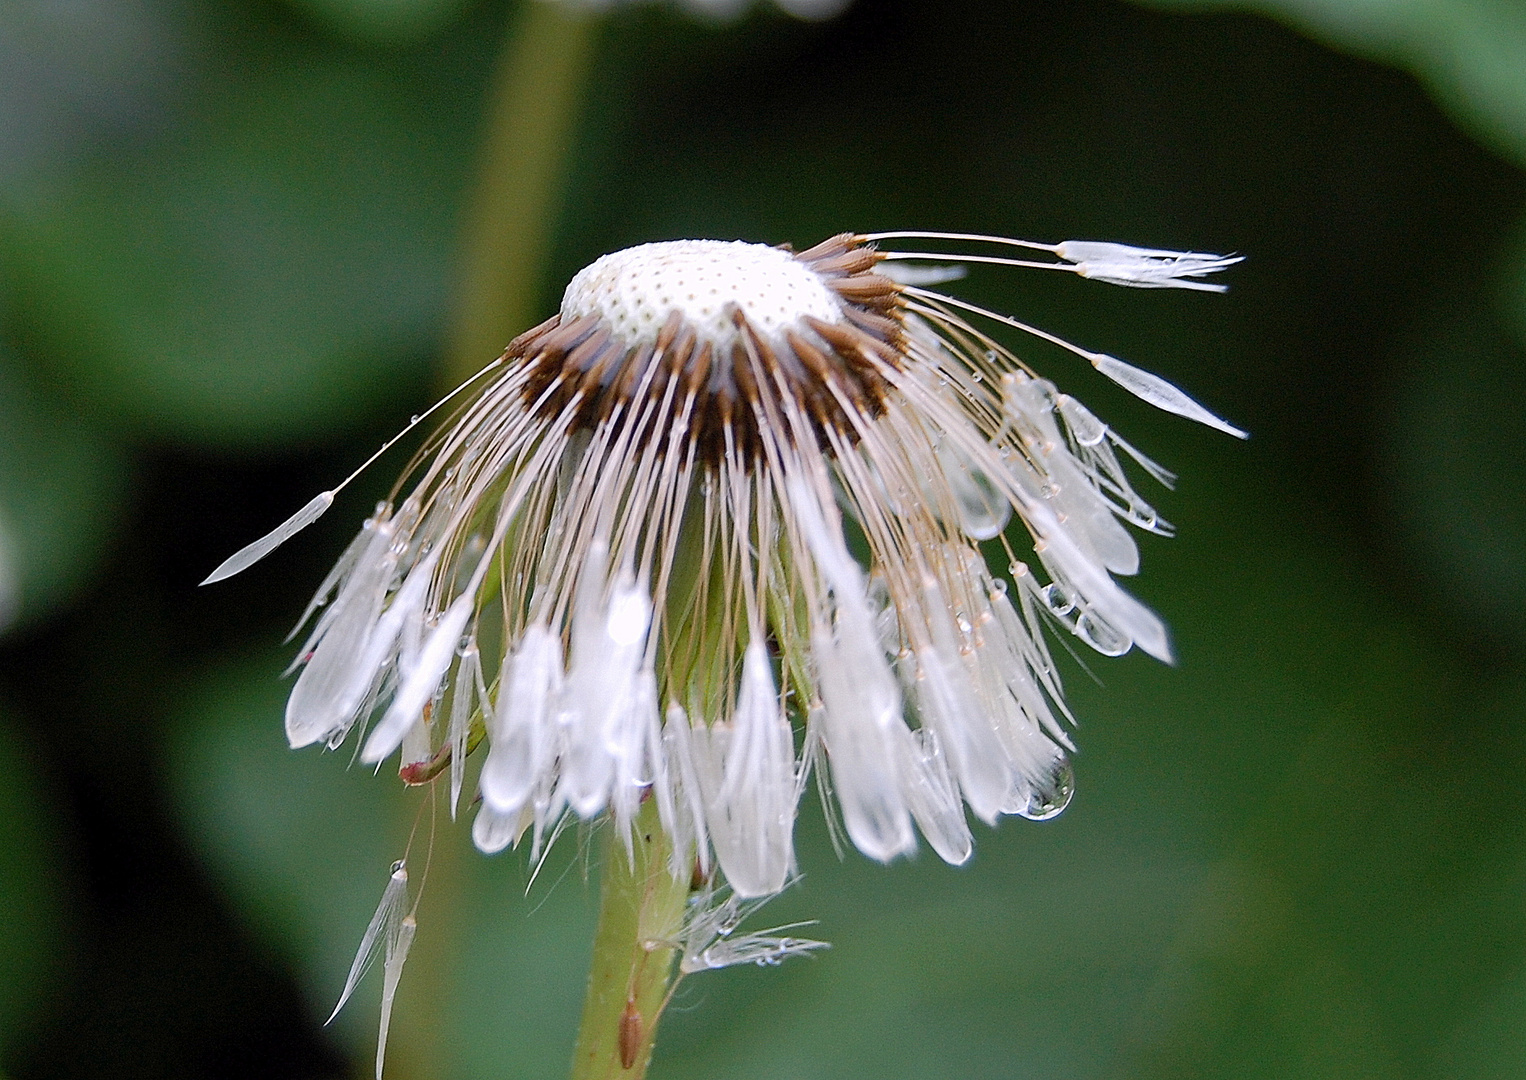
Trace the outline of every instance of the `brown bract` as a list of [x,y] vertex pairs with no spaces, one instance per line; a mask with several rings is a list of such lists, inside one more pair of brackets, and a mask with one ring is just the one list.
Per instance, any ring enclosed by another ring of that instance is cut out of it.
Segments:
[[630,347],[596,316],[554,317],[511,341],[505,354],[507,362],[526,371],[523,394],[534,413],[549,420],[569,408],[574,412],[573,429],[590,429],[619,410],[634,413],[656,406],[655,422],[644,424],[645,439],[669,440],[676,418],[687,418],[688,435],[679,444],[685,454],[692,444],[698,460],[714,464],[731,451],[749,460],[762,452],[758,425],[776,423],[783,404],[792,403],[818,426],[819,445],[827,446],[826,427],[855,442],[857,429],[848,414],[878,418],[890,388],[881,367],[905,367],[902,287],[872,270],[883,257],[852,234],[841,234],[796,255],[839,298],[844,320],[834,323],[809,316],[774,341],[760,332],[733,303],[729,314],[738,332],[730,346],[708,341],[675,309],[652,342]]

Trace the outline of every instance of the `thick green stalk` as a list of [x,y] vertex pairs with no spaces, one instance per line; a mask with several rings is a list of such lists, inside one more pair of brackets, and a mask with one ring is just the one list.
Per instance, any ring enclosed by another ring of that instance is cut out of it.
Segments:
[[602,897],[588,990],[571,1073],[572,1080],[642,1080],[650,1060],[655,1033],[672,975],[676,939],[680,929],[689,888],[689,880],[675,881],[670,871],[671,842],[661,828],[654,802],[648,799],[635,822],[634,860],[613,828],[607,829],[602,877]]
[[526,0],[512,26],[490,90],[476,183],[469,200],[463,243],[462,277],[453,335],[442,381],[452,388],[498,355],[509,340],[532,322],[558,211],[567,155],[576,129],[598,20],[572,4]]

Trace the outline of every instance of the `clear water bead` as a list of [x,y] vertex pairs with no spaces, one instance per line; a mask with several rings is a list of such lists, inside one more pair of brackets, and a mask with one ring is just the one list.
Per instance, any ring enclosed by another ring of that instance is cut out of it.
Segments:
[[1050,611],[1057,616],[1064,616],[1070,614],[1075,608],[1074,601],[1063,588],[1056,584],[1050,584],[1043,587],[1040,594]]
[[1121,656],[1129,651],[1133,643],[1130,638],[1089,613],[1082,613],[1076,621],[1075,632],[1098,652],[1106,656]]
[[1052,819],[1064,811],[1073,797],[1075,785],[1073,768],[1068,760],[1062,757],[1049,784],[1030,789],[1028,805],[1017,810],[1017,814],[1029,820],[1040,821]]

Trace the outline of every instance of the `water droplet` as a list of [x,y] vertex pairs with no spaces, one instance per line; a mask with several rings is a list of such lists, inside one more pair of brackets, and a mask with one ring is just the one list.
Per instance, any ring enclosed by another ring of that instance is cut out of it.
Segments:
[[1075,609],[1074,602],[1061,586],[1052,583],[1043,587],[1039,594],[1050,611],[1057,616],[1065,616]]
[[415,424],[419,423],[422,418],[420,414],[413,414],[410,420],[410,424]]
[[404,869],[406,865],[406,860],[398,860],[392,864],[390,872],[394,874]]
[[1061,395],[1058,400],[1059,410],[1064,418],[1069,430],[1080,446],[1094,446],[1100,443],[1106,435],[1108,429],[1090,411],[1069,395]]
[[1017,811],[1018,815],[1033,821],[1051,820],[1065,810],[1074,794],[1074,771],[1068,760],[1062,756],[1049,783],[1042,788],[1031,789],[1027,805]]
[[1089,613],[1084,613],[1076,620],[1075,633],[1097,651],[1105,656],[1118,656],[1128,652],[1132,645],[1131,639],[1099,620]]

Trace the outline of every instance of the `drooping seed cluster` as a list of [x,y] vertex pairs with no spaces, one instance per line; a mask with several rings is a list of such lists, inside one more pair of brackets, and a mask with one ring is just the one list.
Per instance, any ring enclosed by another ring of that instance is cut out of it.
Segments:
[[[866,854],[885,861],[913,849],[917,829],[944,859],[961,863],[972,851],[965,807],[989,823],[1004,813],[1044,818],[1064,808],[1071,786],[1061,682],[1043,637],[1047,621],[1110,656],[1136,645],[1164,660],[1171,653],[1163,623],[1113,580],[1138,571],[1138,551],[1124,523],[1169,533],[1126,476],[1117,450],[1163,481],[1170,477],[959,314],[953,300],[897,281],[873,245],[848,234],[799,254],[753,244],[683,241],[632,248],[597,261],[573,279],[558,316],[512,343],[501,371],[430,445],[409,491],[379,508],[319,590],[286,720],[291,744],[338,743],[358,724],[368,724],[360,758],[378,763],[401,748],[404,776],[419,781],[449,766],[456,804],[470,747],[486,738],[473,836],[485,852],[531,837],[538,851],[566,820],[608,814],[626,836],[641,800],[652,797],[675,844],[674,874],[718,865],[739,898],[769,895],[790,877],[795,807],[813,766],[833,793],[849,838]],[[1104,374],[1175,412],[1206,411],[1163,381],[1109,358],[1087,354]],[[1001,542],[1013,513],[1032,537],[1038,570],[1005,551],[1009,579],[991,573],[980,543]],[[1128,277],[1130,250],[1107,244],[1109,281]],[[1165,252],[1146,252],[1134,260],[1159,285]],[[1201,277],[1207,256],[1181,255],[1180,274]]]

